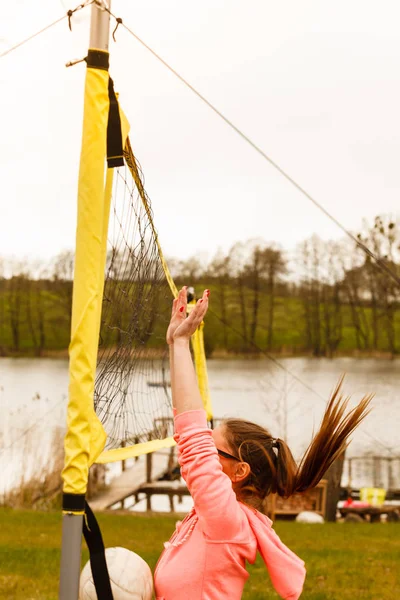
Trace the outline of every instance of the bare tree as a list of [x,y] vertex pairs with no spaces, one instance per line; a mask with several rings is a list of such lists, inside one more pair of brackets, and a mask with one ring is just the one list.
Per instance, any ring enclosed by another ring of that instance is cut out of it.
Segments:
[[322,290],[323,300],[323,315],[324,331],[325,353],[332,357],[336,351],[342,339],[342,290],[343,270],[340,258],[340,244],[332,242],[325,243],[325,250],[323,254],[323,266],[324,272],[322,276],[323,282]]
[[5,337],[6,319],[6,280],[4,276],[4,260],[0,257],[0,356],[4,356],[6,353],[6,341]]
[[[382,324],[382,328],[386,334],[389,351],[394,355],[397,351],[395,331],[395,313],[398,306],[399,292],[397,284],[385,273],[380,270],[368,255],[365,259],[364,268],[369,286],[369,292],[371,307],[374,347],[378,346],[379,320]],[[363,231],[358,235],[359,239],[369,247],[380,260],[385,261],[388,267],[395,273],[400,274],[399,261],[400,237],[398,224],[389,216],[385,215],[376,217],[372,226],[364,222]]]
[[[342,255],[343,267],[345,272],[342,283],[343,293],[350,309],[350,313],[356,341],[357,349],[362,350],[366,350],[370,348],[370,342],[371,332],[370,321],[368,317],[367,293],[368,285],[368,275],[363,265],[360,266],[359,257],[352,247],[349,252]],[[374,327],[375,334],[373,337],[373,348],[377,349],[377,327]],[[377,323],[376,312],[373,316],[373,324]]]
[[244,271],[249,288],[253,291],[250,330],[250,341],[253,346],[255,344],[257,327],[258,327],[261,298],[262,289],[266,289],[268,297],[267,330],[267,348],[271,350],[273,342],[274,308],[275,310],[275,291],[276,285],[280,277],[287,272],[287,266],[286,261],[281,250],[275,246],[266,244],[265,242],[255,240],[248,242],[250,244],[255,242],[250,258],[245,266]]
[[317,245],[319,239],[314,237],[301,243],[298,254],[300,263],[301,275],[300,291],[303,304],[305,327],[306,347],[310,350],[318,357],[321,353],[321,338],[320,315],[320,293],[319,268],[319,257]]
[[340,260],[340,250],[337,244],[330,242],[323,242],[318,236],[314,235],[300,245],[298,254],[300,259],[301,277],[300,291],[303,302],[305,324],[306,344],[307,348],[312,351],[315,356],[327,355],[332,356],[337,349],[342,338],[342,309],[341,288],[343,276],[343,270]]
[[245,266],[248,253],[244,243],[238,242],[232,246],[229,252],[229,261],[231,268],[232,276],[236,279],[239,304],[239,311],[240,315],[242,344],[241,350],[245,352],[249,350],[248,334],[247,315],[246,289],[245,280]]
[[55,257],[53,265],[51,267],[52,289],[62,311],[58,323],[54,324],[57,328],[61,323],[65,323],[68,330],[70,332],[71,324],[72,298],[73,288],[74,266],[74,253],[71,251],[63,251]]
[[268,246],[262,250],[263,273],[266,277],[269,300],[267,332],[267,349],[271,350],[273,346],[274,314],[275,312],[275,295],[276,287],[282,275],[287,274],[287,263],[281,250],[272,246]]
[[227,256],[220,250],[210,264],[209,271],[210,276],[216,280],[218,288],[219,304],[223,330],[223,344],[225,349],[228,349],[228,321],[227,298],[228,287],[231,282],[230,265],[231,259],[229,255]]
[[12,340],[12,347],[15,352],[19,352],[21,348],[21,331],[23,324],[23,310],[26,299],[27,284],[29,280],[25,272],[25,265],[21,262],[11,260],[9,266],[12,275],[7,281],[6,290],[7,288],[8,311]]
[[200,280],[204,273],[204,263],[201,262],[197,256],[193,256],[184,261],[180,261],[179,268],[179,276],[187,285],[191,286]]
[[258,313],[260,301],[260,281],[262,260],[261,257],[261,248],[257,245],[253,251],[250,261],[246,266],[246,275],[249,282],[249,286],[253,293],[250,327],[250,342],[254,347],[255,343],[255,338],[258,320]]
[[27,322],[36,356],[42,355],[46,345],[46,329],[45,325],[46,311],[45,296],[46,280],[35,280],[28,278],[26,284],[26,308]]

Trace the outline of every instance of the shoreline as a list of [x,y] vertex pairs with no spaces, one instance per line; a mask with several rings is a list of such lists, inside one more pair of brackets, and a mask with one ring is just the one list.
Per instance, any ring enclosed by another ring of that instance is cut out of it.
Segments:
[[[312,352],[302,351],[295,352],[283,350],[279,352],[275,351],[260,353],[242,353],[230,352],[223,350],[215,350],[206,360],[242,360],[259,361],[270,357],[274,359],[291,358],[327,359],[332,360],[340,358],[366,359],[395,360],[400,358],[400,355],[394,355],[387,351],[362,351],[358,350],[342,351],[337,351],[332,356],[325,355],[315,356]],[[68,360],[69,356],[68,349],[61,350],[45,350],[39,356],[32,352],[14,352],[4,353],[0,355],[0,361],[2,358],[23,359],[43,359]],[[141,360],[163,359],[166,355],[166,350],[149,349],[146,354],[141,356]]]

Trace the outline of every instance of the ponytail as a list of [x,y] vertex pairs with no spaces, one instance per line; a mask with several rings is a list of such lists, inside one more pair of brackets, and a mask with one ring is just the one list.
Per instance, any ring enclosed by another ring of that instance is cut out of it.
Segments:
[[267,430],[253,423],[238,419],[227,419],[225,423],[227,441],[236,452],[241,460],[249,464],[251,471],[249,476],[237,492],[244,502],[250,502],[255,498],[262,499],[272,492],[286,498],[296,493],[304,492],[316,486],[332,463],[344,452],[349,443],[349,437],[360,423],[370,412],[369,406],[373,396],[367,394],[358,405],[346,414],[350,397],[344,398],[341,392],[343,376],[335,389],[324,413],[319,431],[312,440],[298,466],[286,442],[281,439],[273,439]]
[[332,395],[324,414],[319,431],[312,440],[299,465],[292,480],[289,476],[286,480],[285,495],[290,495],[296,492],[304,492],[309,489],[315,487],[335,460],[344,452],[349,443],[349,437],[363,420],[370,412],[369,405],[374,395],[368,395],[363,398],[356,407],[346,414],[350,397],[344,398],[340,392],[343,379],[342,377]]

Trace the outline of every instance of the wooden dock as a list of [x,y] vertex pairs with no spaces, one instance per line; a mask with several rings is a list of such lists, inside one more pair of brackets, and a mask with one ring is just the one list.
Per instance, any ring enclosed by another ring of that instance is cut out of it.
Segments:
[[143,484],[137,491],[136,496],[138,500],[140,494],[145,494],[147,501],[147,509],[152,511],[151,502],[152,495],[163,495],[168,496],[170,505],[170,511],[175,513],[175,505],[174,501],[176,496],[179,502],[182,502],[182,496],[190,496],[190,493],[186,485],[180,481],[176,480],[174,481],[159,481]]
[[[186,485],[180,480],[177,459],[176,446],[139,457],[131,467],[125,469],[125,462],[122,463],[122,473],[113,479],[107,488],[100,491],[98,495],[89,500],[91,506],[94,510],[99,511],[114,508],[124,508],[125,500],[129,498],[134,500],[129,502],[130,506],[134,505],[145,498],[147,511],[152,511],[151,500],[154,495],[161,495],[168,496],[170,504],[170,510],[174,513],[174,501],[176,497],[181,501],[183,496],[190,495]],[[400,501],[400,456],[380,457],[370,455],[345,459],[345,465],[340,492],[340,499],[344,500],[351,496],[354,500],[359,498],[359,486],[370,487],[383,487],[387,490],[386,500]],[[158,419],[155,423],[155,431],[162,432],[163,438],[173,434],[173,418]],[[324,513],[326,501],[326,490],[321,498],[312,509]],[[274,511],[277,516],[287,515],[292,509],[286,506],[276,506]],[[155,438],[155,432],[149,433],[149,439]],[[220,420],[215,418],[214,426]],[[314,492],[322,492],[317,488]]]
[[[166,476],[175,467],[174,454],[166,450],[139,457],[132,467],[125,470],[118,476],[113,479],[107,489],[101,492],[98,496],[93,498],[90,502],[92,509],[99,511],[115,507],[119,504],[123,504],[124,500],[132,496],[137,498],[142,488],[151,484]],[[149,507],[149,499],[151,495],[150,488],[147,495],[148,499],[148,509],[151,510]]]

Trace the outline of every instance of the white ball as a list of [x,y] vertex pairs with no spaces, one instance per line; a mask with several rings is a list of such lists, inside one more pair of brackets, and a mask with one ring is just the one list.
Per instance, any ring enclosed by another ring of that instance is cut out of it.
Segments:
[[[151,600],[153,592],[153,580],[150,568],[146,562],[139,556],[133,552],[121,547],[115,547],[105,549],[106,559],[114,600]],[[83,569],[80,577],[79,600],[97,600],[97,596],[94,584],[91,570],[90,561],[88,561]]]
[[324,518],[320,514],[310,511],[305,511],[300,513],[299,513],[296,518],[297,523],[298,522],[305,523],[313,523],[320,524],[324,523]]

